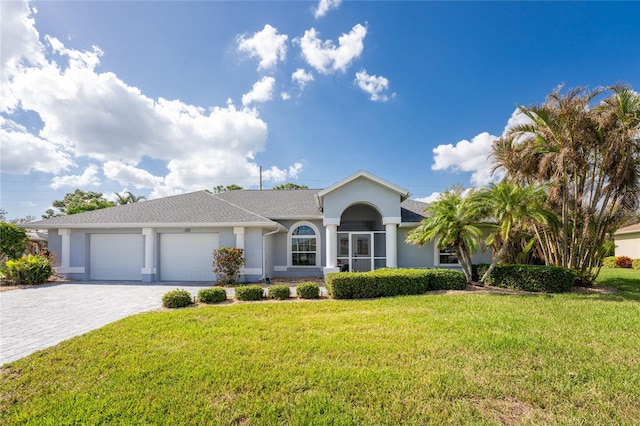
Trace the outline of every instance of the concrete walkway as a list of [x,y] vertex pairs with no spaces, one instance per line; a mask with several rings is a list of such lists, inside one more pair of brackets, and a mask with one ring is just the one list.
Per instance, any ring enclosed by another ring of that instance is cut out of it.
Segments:
[[[107,283],[89,282],[74,282],[41,286],[0,292],[0,365],[16,360],[37,351],[57,344],[62,341],[100,327],[130,315],[154,309],[161,306],[162,295],[176,288],[185,288],[195,297],[200,289],[210,287],[212,283],[180,283],[168,282],[144,284],[139,282],[111,282]],[[233,297],[233,289],[227,289],[228,294]]]

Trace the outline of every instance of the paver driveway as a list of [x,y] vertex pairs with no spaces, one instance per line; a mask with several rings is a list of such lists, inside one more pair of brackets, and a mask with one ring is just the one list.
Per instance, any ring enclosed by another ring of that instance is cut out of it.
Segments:
[[195,296],[200,289],[210,286],[210,283],[185,283],[165,282],[161,283],[119,282],[100,283],[96,282],[73,282],[0,292],[0,365],[26,356],[34,352],[54,345],[62,341],[100,327],[117,320],[136,313],[148,311],[161,306],[161,298],[164,293],[178,287],[187,289]]

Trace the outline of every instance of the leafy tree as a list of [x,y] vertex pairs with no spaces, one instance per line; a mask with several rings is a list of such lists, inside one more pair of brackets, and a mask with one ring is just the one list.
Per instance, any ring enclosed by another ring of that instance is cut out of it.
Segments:
[[[536,228],[536,235],[544,253],[546,263],[576,269],[579,279],[587,284],[592,283],[599,271],[599,266],[607,250],[606,240],[637,210],[640,201],[640,95],[624,84],[591,91],[580,88],[562,93],[562,86],[550,94],[544,104],[527,107],[520,106],[519,110],[529,119],[530,123],[515,126],[493,144],[493,154],[496,168],[503,168],[512,180],[522,185],[529,184],[548,185],[547,209],[556,213],[559,219],[559,225]],[[596,107],[590,105],[598,99]]]
[[27,234],[25,230],[13,224],[2,222],[0,225],[0,255],[9,259],[18,259],[24,254],[28,240]]
[[480,222],[483,212],[476,209],[472,209],[469,197],[464,197],[459,189],[445,191],[438,200],[430,204],[425,210],[427,216],[418,227],[408,233],[406,242],[422,246],[435,239],[438,240],[438,248],[443,249],[448,246],[453,247],[468,283],[472,281],[472,254],[478,247],[482,234],[480,227]]
[[103,197],[102,193],[96,192],[84,191],[77,189],[72,193],[68,193],[63,200],[55,200],[52,204],[52,206],[58,209],[60,213],[56,213],[53,209],[48,209],[42,217],[45,219],[62,215],[68,215],[105,208],[115,206],[116,203],[108,200]]
[[6,222],[6,218],[7,212],[5,209],[0,208],[0,222]]
[[35,221],[37,218],[34,216],[30,215],[26,215],[26,216],[18,218],[12,219],[9,222],[17,225],[24,224]]
[[144,196],[136,196],[130,191],[125,191],[124,194],[115,193],[115,194],[117,198],[116,203],[119,205],[123,205],[133,203],[135,203],[146,199],[146,197]]
[[479,216],[495,220],[495,224],[491,223],[493,229],[486,241],[487,245],[493,245],[499,240],[500,247],[492,259],[492,263],[479,281],[483,284],[497,264],[503,260],[514,237],[519,231],[526,231],[534,224],[546,224],[554,218],[553,214],[548,212],[545,208],[546,193],[542,187],[526,186],[520,186],[506,180],[498,184],[491,184],[489,188],[482,189],[472,194],[469,200],[472,209],[476,211]]
[[216,193],[222,193],[228,191],[241,190],[244,188],[236,184],[231,184],[226,186],[220,185],[213,187],[213,192]]
[[293,183],[286,183],[284,184],[278,185],[273,187],[274,190],[291,190],[304,189],[308,189],[308,186],[304,185],[300,185]]

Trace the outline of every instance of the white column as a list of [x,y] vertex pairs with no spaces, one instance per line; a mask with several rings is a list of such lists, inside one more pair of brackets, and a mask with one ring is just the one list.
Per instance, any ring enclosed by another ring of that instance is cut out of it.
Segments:
[[70,239],[71,229],[58,229],[58,233],[61,237],[61,258],[60,260],[61,264],[61,268],[66,268],[70,267]]
[[323,223],[326,229],[326,257],[324,273],[336,272],[340,271],[337,265],[337,229],[340,223],[340,218],[324,218]]
[[243,249],[244,251],[245,245],[245,228],[243,227],[234,227],[234,232],[236,239],[236,246],[235,248]]
[[397,227],[401,222],[401,218],[395,217],[391,217],[389,218],[383,218],[383,224],[385,225],[386,235],[386,266],[390,268],[397,268]]
[[153,274],[156,272],[154,266],[154,255],[155,241],[156,233],[154,228],[143,228],[142,233],[144,236],[144,254],[144,267],[142,270],[142,274]]

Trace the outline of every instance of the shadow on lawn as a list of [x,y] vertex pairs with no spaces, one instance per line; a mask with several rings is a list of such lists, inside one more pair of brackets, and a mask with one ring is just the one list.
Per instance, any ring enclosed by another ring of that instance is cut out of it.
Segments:
[[588,297],[595,297],[602,300],[611,301],[640,301],[640,279],[624,277],[608,277],[598,279],[595,288],[602,287],[612,287],[618,289],[618,292],[596,293],[587,293]]

